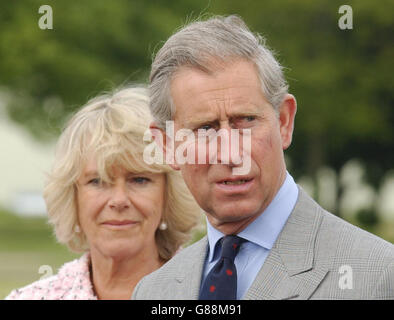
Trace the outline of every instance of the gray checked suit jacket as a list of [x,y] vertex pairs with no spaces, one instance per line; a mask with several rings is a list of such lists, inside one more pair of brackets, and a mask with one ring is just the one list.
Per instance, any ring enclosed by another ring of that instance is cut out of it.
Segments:
[[[394,299],[394,245],[352,225],[324,210],[300,188],[298,200],[289,218],[250,288],[242,299]],[[204,238],[180,252],[158,270],[143,278],[135,288],[132,299],[157,300],[177,299],[188,300],[198,299],[201,277],[208,246],[207,237]]]

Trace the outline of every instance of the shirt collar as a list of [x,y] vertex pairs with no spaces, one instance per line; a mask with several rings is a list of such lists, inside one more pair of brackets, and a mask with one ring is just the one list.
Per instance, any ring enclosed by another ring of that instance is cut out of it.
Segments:
[[[241,237],[269,250],[271,249],[294,207],[298,197],[298,188],[291,175],[287,172],[285,181],[284,182],[272,201],[262,213],[254,221],[237,235]],[[214,258],[214,250],[217,243],[224,235],[223,233],[216,229],[209,223],[207,218],[207,234],[209,245],[209,252],[208,261],[211,262]]]

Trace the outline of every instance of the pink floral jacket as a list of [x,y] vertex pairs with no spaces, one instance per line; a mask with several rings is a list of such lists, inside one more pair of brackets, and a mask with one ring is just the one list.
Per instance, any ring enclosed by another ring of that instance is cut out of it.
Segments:
[[82,257],[67,263],[62,266],[59,271],[58,274],[35,282],[23,288],[14,290],[4,299],[8,300],[98,300],[94,293],[90,277],[89,267],[90,261],[90,257],[89,253],[85,253]]

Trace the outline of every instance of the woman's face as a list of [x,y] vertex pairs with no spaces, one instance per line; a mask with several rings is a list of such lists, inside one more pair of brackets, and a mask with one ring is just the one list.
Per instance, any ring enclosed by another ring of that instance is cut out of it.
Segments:
[[95,250],[103,255],[118,258],[140,255],[148,255],[157,254],[157,248],[155,240],[155,232],[161,220],[164,209],[165,195],[165,175],[152,173],[137,174],[118,167],[113,168],[113,184],[106,183],[101,180],[97,171],[96,159],[92,157],[86,164],[80,177],[77,182],[77,201],[80,226],[87,238],[91,251]]

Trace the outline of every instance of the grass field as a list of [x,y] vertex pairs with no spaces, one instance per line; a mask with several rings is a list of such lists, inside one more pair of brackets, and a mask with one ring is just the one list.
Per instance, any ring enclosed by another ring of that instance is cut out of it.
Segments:
[[[12,289],[19,288],[40,279],[46,273],[39,273],[41,266],[50,266],[55,274],[64,263],[72,260],[79,256],[68,251],[66,247],[57,243],[53,235],[51,227],[47,224],[45,218],[22,218],[0,210],[0,299],[4,299],[9,294]],[[382,223],[372,229],[368,230],[393,243],[394,241],[394,224]],[[200,232],[195,234],[192,242],[202,237],[204,233]]]
[[78,255],[71,253],[63,246],[57,243],[52,233],[51,227],[47,225],[45,218],[24,218],[18,217],[4,211],[0,211],[0,299],[4,299],[9,294],[12,289],[19,288],[39,279],[47,274],[47,271],[40,274],[40,267],[44,265],[50,266],[55,274],[58,268],[66,262],[78,257]]

